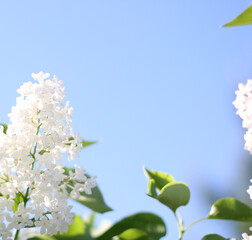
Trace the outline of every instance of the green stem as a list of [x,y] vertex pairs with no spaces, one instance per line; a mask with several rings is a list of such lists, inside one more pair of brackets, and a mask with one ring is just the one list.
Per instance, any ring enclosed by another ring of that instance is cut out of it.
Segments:
[[205,220],[209,219],[206,217],[198,220],[192,223],[188,226],[185,228],[184,228],[182,219],[181,214],[177,211],[174,213],[176,221],[178,226],[179,234],[179,240],[182,240],[183,235],[189,228],[195,224],[204,220]]
[[15,236],[14,240],[17,240],[18,239],[19,231],[21,230],[17,230]]
[[201,219],[200,219],[192,223],[183,230],[186,231],[189,229],[189,228],[195,224],[204,220],[205,220],[209,219],[206,217]]
[[[30,153],[32,157],[34,160],[31,166],[32,171],[34,169],[34,165],[36,160],[35,155],[37,148],[37,143],[35,143],[33,151],[33,153]],[[26,205],[29,199],[28,200],[29,194],[30,189],[28,188],[27,187],[26,193],[24,199],[24,207],[26,207]],[[15,234],[15,236],[14,240],[17,240],[18,238],[18,237],[20,230],[17,230]],[[38,135],[40,128],[42,124],[41,122],[37,128],[36,136],[37,135]],[[39,113],[40,112],[36,113],[39,114]]]
[[182,231],[184,228],[182,217],[179,211],[178,210],[176,211],[178,218],[179,222],[181,226]]
[[[28,201],[29,193],[30,189],[28,188],[27,187],[26,193],[23,199],[24,199],[24,207],[26,207]],[[34,150],[32,154],[31,155],[34,160],[31,167],[32,171],[34,168],[34,164],[36,160],[35,155],[37,146],[37,142],[34,147]],[[17,230],[15,234],[15,236],[14,240],[18,240],[18,238],[20,230]]]
[[[24,206],[25,208],[28,201],[29,192],[29,188],[27,188],[26,193],[24,197]],[[18,237],[20,230],[17,230],[15,234],[15,236],[14,240],[17,240],[18,238]]]
[[178,226],[179,234],[179,240],[182,240],[183,233],[184,229],[183,231],[183,226],[181,226],[181,223],[179,222],[181,222],[179,218],[175,212],[174,211],[174,215]]

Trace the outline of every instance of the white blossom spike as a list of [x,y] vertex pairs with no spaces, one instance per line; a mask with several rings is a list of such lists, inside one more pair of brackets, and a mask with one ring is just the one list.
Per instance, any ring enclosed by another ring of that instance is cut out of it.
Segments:
[[[85,170],[75,164],[76,171],[68,177],[64,174],[63,154],[67,154],[70,160],[74,160],[82,149],[82,141],[78,134],[74,132],[71,125],[72,119],[73,109],[68,101],[64,101],[65,96],[63,82],[58,80],[54,75],[52,80],[48,79],[50,74],[41,72],[34,74],[33,72],[32,77],[39,82],[28,82],[23,84],[18,90],[19,96],[9,116],[11,124],[8,125],[7,135],[3,133],[3,126],[0,127],[0,193],[5,196],[0,196],[0,231],[1,239],[10,239],[11,233],[14,230],[35,226],[40,228],[40,233],[52,235],[68,231],[68,226],[72,223],[74,214],[71,212],[72,206],[68,205],[67,187],[71,185],[73,189],[73,193],[76,197],[80,196],[80,191],[90,195],[95,186],[94,179],[85,177]],[[14,205],[14,199],[18,197],[22,200],[16,208],[15,212],[11,213]]]

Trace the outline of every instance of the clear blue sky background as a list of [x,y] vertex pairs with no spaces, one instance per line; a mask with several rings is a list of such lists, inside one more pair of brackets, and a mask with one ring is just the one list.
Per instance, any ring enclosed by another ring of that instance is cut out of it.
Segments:
[[[108,203],[115,211],[98,217],[98,221],[109,219],[114,222],[128,215],[141,211],[152,211],[164,218],[168,226],[168,240],[177,239],[177,228],[171,212],[163,206],[146,196],[147,182],[142,170],[142,166],[172,174],[176,180],[187,182],[191,190],[191,200],[188,206],[180,208],[186,225],[197,219],[207,215],[210,206],[207,200],[209,191],[216,191],[219,197],[235,196],[235,192],[240,191],[239,199],[245,199],[249,197],[246,193],[248,182],[243,187],[241,166],[247,165],[249,154],[243,150],[243,128],[232,104],[238,82],[243,82],[252,77],[252,26],[222,29],[220,26],[230,20],[246,8],[252,2],[248,0],[194,0],[190,1],[166,0],[153,1],[148,0],[60,1],[10,1],[0,1],[0,56],[1,80],[0,97],[1,107],[0,118],[1,122],[8,122],[7,116],[17,96],[16,89],[25,81],[31,80],[31,72],[43,71],[58,75],[60,79],[64,80],[68,97],[75,110],[73,122],[75,130],[88,140],[101,140],[99,144],[85,149],[78,161],[93,175],[97,175],[97,181]],[[220,221],[206,221],[192,227],[185,235],[185,240],[200,239],[204,234],[216,232],[226,237],[242,238],[234,232],[233,225]],[[87,209],[76,204],[74,210],[83,215],[88,213]]]

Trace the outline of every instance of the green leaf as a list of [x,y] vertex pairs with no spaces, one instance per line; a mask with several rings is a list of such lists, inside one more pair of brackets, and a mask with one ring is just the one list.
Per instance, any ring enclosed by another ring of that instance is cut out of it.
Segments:
[[125,231],[134,228],[140,230],[144,232],[148,235],[149,239],[150,240],[158,240],[164,236],[166,235],[166,227],[162,219],[158,216],[152,213],[137,213],[139,214],[132,215],[125,218],[116,223],[109,229],[104,233],[96,238],[96,240],[111,240],[112,237],[119,235]]
[[3,126],[4,130],[3,131],[6,135],[8,127],[8,125],[7,124],[0,124],[0,126]]
[[153,192],[153,182],[148,184],[149,189],[148,193],[150,197],[154,198],[161,202],[163,204],[170,208],[173,212],[175,212],[177,208],[183,205],[187,205],[190,199],[190,191],[188,187],[185,183],[177,182],[168,183],[168,184],[164,186],[160,192],[160,194],[156,196],[152,194]]
[[248,25],[252,24],[252,6],[251,4],[248,8],[235,18],[231,21],[224,25],[222,26],[225,27],[231,27],[235,26]]
[[80,216],[76,215],[73,219],[74,221],[69,227],[68,231],[67,232],[60,235],[61,234],[54,235],[55,239],[60,240],[93,240],[93,239],[90,234],[88,226],[85,222]]
[[83,140],[82,142],[82,146],[83,148],[94,144],[98,143],[98,141],[87,141]]
[[[87,207],[91,209],[96,212],[103,213],[110,211],[112,211],[112,210],[105,202],[101,192],[98,187],[97,185],[96,187],[92,189],[92,193],[93,194],[89,195],[81,191],[80,198],[77,199],[70,196],[71,189],[69,188],[67,188],[68,194],[69,192],[69,197]],[[75,172],[74,171],[74,169],[68,168],[64,168],[65,170],[65,175],[69,176],[69,171]],[[89,177],[88,174],[87,177]]]
[[22,201],[23,203],[23,198],[21,194],[19,193],[17,194],[16,195],[16,196],[14,200],[14,205],[13,203],[12,208],[13,212],[16,212],[18,210],[18,206]]
[[227,239],[217,234],[210,234],[205,236],[200,240],[237,240],[233,238],[229,238]]
[[149,240],[149,238],[146,232],[143,231],[135,228],[130,228],[132,229],[129,229],[120,234],[119,237],[120,240]]
[[244,221],[252,221],[252,209],[248,206],[241,202],[233,198],[225,198],[217,201],[212,205],[210,212],[207,218],[210,219],[223,219],[227,220]]
[[153,179],[155,181],[155,185],[158,190],[161,191],[161,190],[165,185],[174,181],[173,177],[171,175],[164,173],[156,171],[151,171],[147,170],[144,166],[143,168],[145,173],[148,179]]

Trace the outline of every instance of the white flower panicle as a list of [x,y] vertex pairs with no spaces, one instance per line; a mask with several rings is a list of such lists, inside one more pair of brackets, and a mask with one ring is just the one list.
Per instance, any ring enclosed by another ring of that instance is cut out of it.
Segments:
[[[245,147],[244,145],[245,150],[248,150],[252,155],[252,81],[250,78],[245,85],[241,83],[238,86],[239,89],[235,92],[236,96],[236,100],[233,103],[236,108],[237,108],[237,112],[236,113],[241,117],[243,121],[242,124],[244,128],[247,128],[247,131],[244,136],[245,142]],[[252,235],[247,235],[247,233],[243,233],[242,235],[243,239],[241,240],[252,240]],[[249,186],[249,188],[247,191],[250,196],[251,201],[252,199],[252,186]],[[252,227],[249,227],[250,231],[252,231]],[[252,182],[252,178],[250,181]]]
[[12,108],[12,112],[9,114],[10,122],[6,134],[2,126],[0,128],[0,192],[0,231],[1,239],[11,239],[12,231],[30,227],[40,227],[40,233],[52,235],[65,232],[73,221],[74,214],[71,211],[72,206],[68,205],[67,198],[68,191],[73,197],[78,198],[81,192],[91,194],[92,190],[95,186],[94,178],[87,178],[83,169],[75,164],[75,171],[65,175],[64,164],[62,161],[63,154],[67,154],[69,160],[74,160],[75,156],[82,150],[82,139],[72,130],[71,121],[73,110],[69,102],[64,103],[65,96],[63,82],[58,80],[55,75],[50,81],[50,73],[39,72],[38,74],[31,74],[36,83],[28,82],[24,83],[17,91],[20,95],[17,99],[16,106]]
[[242,123],[243,127],[248,129],[244,137],[245,141],[245,149],[249,151],[252,155],[252,80],[248,80],[246,85],[245,85],[241,83],[238,85],[239,90],[236,91],[236,99],[233,103],[236,108],[237,108],[237,112],[236,113],[241,117],[243,121]]

